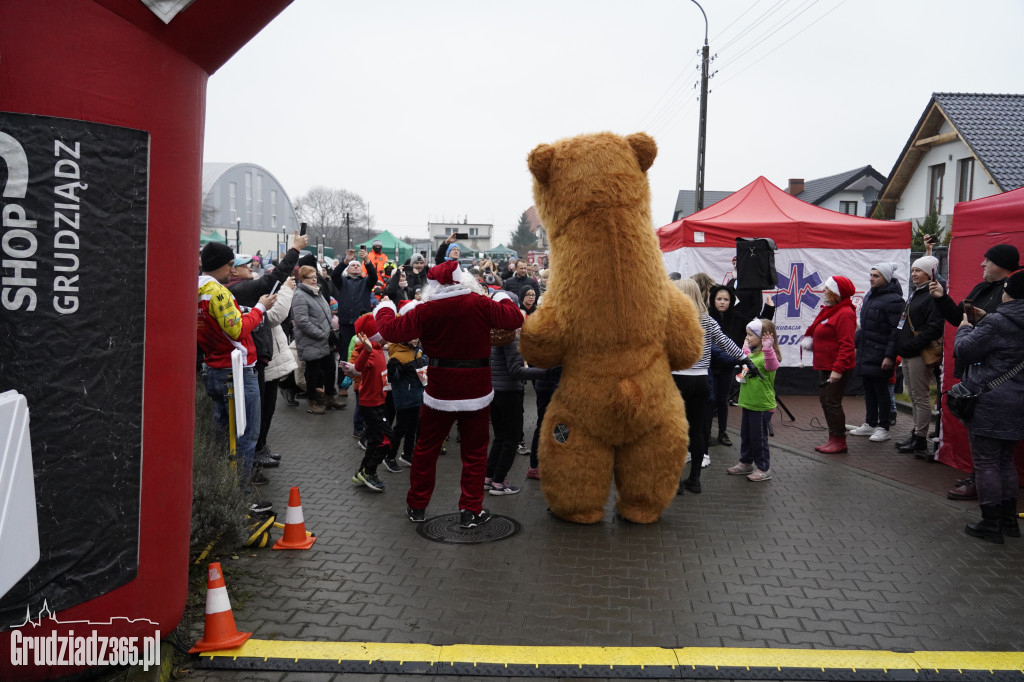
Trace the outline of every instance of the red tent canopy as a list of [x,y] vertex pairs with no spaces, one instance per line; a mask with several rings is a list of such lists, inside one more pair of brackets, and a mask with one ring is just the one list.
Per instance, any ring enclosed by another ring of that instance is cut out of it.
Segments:
[[[959,301],[976,285],[981,282],[983,273],[981,263],[987,250],[995,244],[1004,243],[1013,245],[1024,254],[1024,187],[1001,194],[972,201],[954,204],[952,236],[949,251],[949,293],[954,300]],[[939,461],[968,472],[973,468],[966,430],[960,422],[947,411],[943,400],[943,438],[939,453]],[[944,356],[943,389],[947,390],[958,381],[953,375],[953,350],[955,331],[948,326],[944,339]],[[1018,445],[1017,456],[1018,469],[1024,477],[1024,447]]]
[[772,238],[779,248],[835,248],[906,249],[909,243],[911,222],[880,221],[840,213],[809,204],[783,191],[761,176],[735,193],[699,212],[658,229],[661,251],[668,252],[691,246],[735,247],[735,238],[755,236]]

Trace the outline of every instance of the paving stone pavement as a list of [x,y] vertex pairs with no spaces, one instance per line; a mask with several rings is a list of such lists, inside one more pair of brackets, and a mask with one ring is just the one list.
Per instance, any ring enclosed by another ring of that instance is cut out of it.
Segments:
[[[300,486],[306,524],[319,538],[310,551],[243,551],[237,560],[221,557],[229,591],[252,593],[233,609],[238,626],[262,639],[523,645],[767,647],[920,650],[1023,651],[1024,647],[1024,541],[1011,539],[1000,547],[965,536],[962,525],[978,518],[975,503],[952,502],[928,490],[944,491],[959,472],[895,453],[892,444],[850,438],[851,453],[829,457],[810,452],[809,443],[826,440],[813,422],[817,398],[786,397],[787,405],[799,419],[790,426],[775,425],[771,482],[757,483],[724,472],[738,458],[739,436],[732,431],[733,447],[712,447],[712,466],[702,473],[703,495],[680,494],[657,525],[637,526],[615,519],[611,494],[604,522],[590,526],[571,525],[548,515],[538,481],[525,479],[527,456],[518,456],[509,478],[524,489],[517,496],[485,497],[486,508],[521,522],[522,532],[501,542],[472,545],[440,544],[423,539],[404,515],[408,474],[379,473],[389,488],[379,495],[349,482],[363,454],[352,436],[352,408],[318,417],[280,400],[269,443],[285,457],[262,490],[284,516],[289,486]],[[457,511],[459,463],[454,431],[447,455],[439,459],[438,482],[427,517]],[[332,679],[329,675],[194,670],[189,679]],[[535,422],[534,396],[527,388],[526,434],[529,439]],[[863,403],[848,397],[850,418]],[[381,677],[345,674],[344,680]]]

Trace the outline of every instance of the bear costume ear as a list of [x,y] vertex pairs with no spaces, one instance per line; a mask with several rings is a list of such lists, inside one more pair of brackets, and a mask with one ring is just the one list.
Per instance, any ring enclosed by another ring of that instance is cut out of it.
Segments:
[[626,137],[627,141],[632,148],[636,156],[642,171],[645,172],[650,168],[657,154],[657,147],[655,141],[648,135],[644,133],[635,133]]
[[538,182],[543,185],[547,184],[549,180],[550,166],[554,157],[555,149],[551,145],[545,144],[540,144],[528,155],[528,166],[531,173]]

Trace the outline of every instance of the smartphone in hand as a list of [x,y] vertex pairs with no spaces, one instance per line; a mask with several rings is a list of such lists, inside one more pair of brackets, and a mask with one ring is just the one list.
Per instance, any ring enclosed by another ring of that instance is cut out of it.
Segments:
[[306,222],[302,222],[301,224],[300,222],[300,235],[304,236],[307,232],[307,224]]
[[457,240],[465,240],[469,239],[469,233],[458,232],[454,234]]
[[963,309],[969,323],[973,325],[977,323],[978,316],[977,311],[971,299],[964,299],[962,303]]

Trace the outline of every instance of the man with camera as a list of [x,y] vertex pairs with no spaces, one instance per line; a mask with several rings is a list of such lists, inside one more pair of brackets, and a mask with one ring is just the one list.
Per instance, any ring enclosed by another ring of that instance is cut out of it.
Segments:
[[[988,313],[993,313],[1002,302],[1002,294],[1005,281],[1019,266],[1019,253],[1017,248],[1009,244],[997,244],[987,250],[981,263],[983,270],[983,281],[976,285],[958,305],[949,295],[938,281],[932,281],[929,285],[929,294],[936,299],[936,304],[944,319],[954,327],[959,327],[966,315],[969,322],[974,324]],[[948,499],[961,500],[973,500],[978,498],[973,471],[968,478],[957,482],[956,486],[947,493]],[[930,254],[937,241],[934,235],[924,235],[926,253]],[[954,376],[960,380],[964,370],[963,363],[955,357]]]

